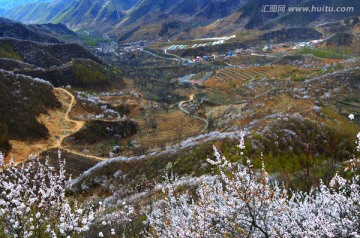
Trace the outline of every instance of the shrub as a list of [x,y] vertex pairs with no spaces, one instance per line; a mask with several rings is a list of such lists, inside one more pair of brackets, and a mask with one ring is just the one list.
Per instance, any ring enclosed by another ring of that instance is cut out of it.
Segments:
[[[66,196],[68,187],[71,180],[67,181],[65,177],[65,160],[61,158],[60,149],[58,153],[59,166],[59,170],[55,170],[46,160],[43,164],[36,156],[30,156],[28,163],[16,164],[12,161],[5,163],[2,154],[0,153],[0,219],[0,237],[15,238],[40,237],[89,237],[90,227],[94,230],[94,224],[102,223],[100,232],[98,226],[95,226],[97,233],[108,231],[114,234],[116,230],[111,227],[118,222],[126,223],[129,219],[129,215],[133,213],[132,208],[124,204],[121,210],[114,211],[110,214],[105,213],[106,206],[101,202],[97,204],[85,202],[81,202],[73,198]],[[95,237],[92,233],[91,237]]]
[[75,62],[73,66],[74,74],[74,79],[77,84],[82,85],[87,85],[89,84],[94,85],[98,85],[105,84],[109,83],[110,78],[99,68],[97,69],[93,67],[89,67],[81,63],[80,63]]

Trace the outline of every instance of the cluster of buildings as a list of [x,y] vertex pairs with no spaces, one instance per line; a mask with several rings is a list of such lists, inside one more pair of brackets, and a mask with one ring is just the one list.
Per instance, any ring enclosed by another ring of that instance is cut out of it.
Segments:
[[220,41],[211,42],[203,43],[188,45],[173,45],[167,48],[167,50],[172,51],[186,49],[192,49],[202,47],[218,45],[226,43],[225,42],[224,40],[220,40]]
[[186,49],[190,49],[202,47],[219,45],[223,44],[228,40],[236,37],[235,35],[231,35],[233,36],[221,37],[207,38],[197,39],[194,41],[208,41],[210,42],[194,44],[186,45],[188,44],[180,45],[172,45],[166,49],[172,51]]
[[118,45],[117,42],[113,41],[109,42],[105,42],[99,43],[97,48],[96,46],[95,50],[96,52],[102,54],[107,54],[111,53],[117,55],[121,55],[125,53],[134,52],[142,50],[145,46],[156,42],[154,41],[149,41],[141,40],[143,41],[138,41],[125,44],[121,45]]
[[325,40],[321,39],[319,40],[314,40],[307,42],[301,42],[292,47],[292,49],[300,49],[304,47],[312,47],[323,42]]

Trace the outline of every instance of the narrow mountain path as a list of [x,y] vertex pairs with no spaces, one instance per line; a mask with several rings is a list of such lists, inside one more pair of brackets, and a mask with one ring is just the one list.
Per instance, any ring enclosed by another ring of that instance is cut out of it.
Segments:
[[[39,115],[37,119],[39,122],[45,125],[49,132],[48,138],[37,140],[26,141],[14,140],[9,140],[12,145],[12,149],[6,159],[14,158],[14,160],[18,162],[27,160],[29,154],[40,154],[50,149],[57,148],[64,143],[62,142],[67,138],[71,136],[83,128],[85,121],[71,119],[69,115],[76,102],[75,96],[67,90],[62,88],[54,88],[54,93],[58,99],[62,106],[60,109],[56,109],[50,110],[46,113]],[[61,150],[74,154],[88,158],[92,158],[100,161],[108,159],[74,151],[62,146]]]
[[[73,134],[77,132],[84,126],[85,122],[83,121],[74,120],[70,119],[69,115],[72,109],[76,102],[74,95],[65,89],[61,88],[55,88],[55,90],[61,91],[68,95],[71,99],[68,110],[66,112],[64,119],[67,122],[74,123],[75,125],[71,130],[71,134],[69,135],[63,136],[65,135],[58,135],[59,137],[59,141],[58,143],[62,144],[63,140]],[[53,145],[56,147],[59,145]]]
[[69,149],[65,147],[61,148],[62,151],[66,151],[66,152],[80,156],[87,158],[96,159],[94,160],[104,161],[109,159],[110,158],[101,157],[87,154],[79,152]]
[[154,56],[152,57],[156,57],[160,59],[169,60],[178,60],[178,57],[164,57],[159,55],[155,53],[144,49],[140,49],[140,51],[141,51],[148,54]]
[[190,113],[190,112],[185,109],[183,105],[186,103],[189,103],[194,100],[195,94],[191,94],[189,97],[189,100],[181,101],[179,103],[179,108],[181,111],[189,116],[202,121],[205,123],[204,129],[203,127],[202,131],[205,131],[207,129],[208,125],[208,121],[205,119],[201,117],[191,114]]
[[[85,123],[85,121],[76,120],[70,119],[69,115],[72,109],[76,102],[75,96],[65,89],[61,88],[55,88],[55,90],[61,91],[69,96],[71,99],[68,109],[66,112],[64,119],[67,122],[75,124],[75,126],[71,129],[71,133],[65,136],[66,135],[57,135],[58,137],[58,141],[49,148],[45,148],[47,149],[56,148],[63,143],[64,140],[77,132],[82,129]],[[72,154],[78,155],[83,157],[90,158],[103,161],[103,160],[107,160],[109,158],[106,158],[90,155],[72,150],[62,146],[61,150],[65,151]]]

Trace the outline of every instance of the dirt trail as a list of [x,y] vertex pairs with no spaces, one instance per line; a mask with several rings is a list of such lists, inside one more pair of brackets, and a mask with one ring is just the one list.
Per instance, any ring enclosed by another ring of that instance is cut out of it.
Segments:
[[[55,90],[61,91],[67,94],[71,99],[71,101],[65,115],[64,119],[67,123],[68,122],[75,124],[75,125],[71,130],[71,134],[73,134],[80,130],[84,125],[86,123],[83,121],[73,120],[69,118],[69,114],[71,111],[76,101],[74,96],[69,92],[66,90],[62,88],[56,88]],[[57,147],[58,145],[58,143],[62,144],[63,140],[68,137],[70,136],[68,135],[64,135],[64,134],[62,135],[57,135],[59,136],[59,142],[58,141],[57,143],[53,145],[53,147]]]
[[205,119],[201,117],[194,115],[190,114],[190,112],[186,110],[183,106],[184,103],[188,103],[194,100],[195,94],[191,94],[189,97],[189,100],[184,101],[180,101],[179,106],[179,108],[181,111],[189,116],[202,121],[206,124],[205,125],[202,131],[205,131],[207,129],[208,125],[208,121]]
[[179,60],[185,61],[187,60],[177,55],[173,54],[167,52],[167,49],[164,49],[164,54],[175,57],[175,58]]
[[[71,98],[69,105],[64,117],[64,121],[67,122],[71,123],[74,125],[71,129],[70,131],[66,131],[70,134],[62,133],[62,135],[52,135],[53,137],[58,136],[59,139],[55,140],[50,148],[48,147],[43,149],[40,153],[46,150],[53,148],[57,148],[59,144],[61,145],[66,138],[77,132],[83,127],[85,123],[84,121],[74,120],[69,117],[69,115],[76,101],[75,97],[69,92],[66,90],[62,88],[57,88],[54,90],[61,91],[66,94]],[[62,147],[61,150],[77,155],[88,158],[92,158],[98,160],[106,160],[109,158],[104,158],[83,153],[71,150],[65,147]]]
[[12,148],[7,159],[11,156],[13,156],[14,160],[18,162],[27,160],[28,155],[33,154],[39,154],[49,149],[58,147],[59,143],[63,143],[64,139],[70,136],[80,130],[84,126],[85,122],[81,121],[73,120],[69,118],[69,114],[73,107],[76,101],[75,97],[69,92],[65,89],[61,88],[54,88],[54,93],[58,99],[62,106],[60,109],[50,110],[45,114],[42,114],[38,116],[37,120],[45,125],[49,132],[49,137],[45,139],[26,141],[14,140],[10,140],[11,145],[12,143]]
[[94,160],[104,161],[110,159],[108,158],[100,157],[98,156],[90,155],[83,153],[68,149],[69,148],[62,147],[61,150],[64,151],[68,152],[69,153],[81,156],[87,158],[96,159]]
[[[57,148],[59,144],[62,145],[63,141],[68,137],[77,132],[84,126],[85,122],[85,121],[74,120],[69,117],[69,115],[76,101],[75,97],[69,92],[65,89],[61,88],[54,89],[60,92],[60,91],[64,93],[69,96],[71,100],[70,102],[67,110],[64,117],[64,121],[67,122],[72,123],[74,126],[69,130],[63,132],[67,132],[70,134],[63,133],[60,135],[51,135],[52,137],[56,139],[55,136],[59,136],[57,137],[60,138],[54,141],[51,147],[43,148],[41,152],[40,153],[46,150],[53,148]],[[90,155],[83,153],[71,150],[65,147],[62,147],[61,150],[77,155],[88,158],[90,158],[103,161],[103,160],[107,160],[109,158],[106,158]]]

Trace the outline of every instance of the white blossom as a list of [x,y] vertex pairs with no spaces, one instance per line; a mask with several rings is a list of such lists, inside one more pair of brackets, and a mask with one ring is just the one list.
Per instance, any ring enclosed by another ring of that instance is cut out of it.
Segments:
[[70,201],[65,195],[67,181],[65,175],[65,162],[62,158],[59,150],[59,172],[50,166],[47,160],[41,162],[37,157],[30,155],[29,160],[25,163],[16,165],[12,160],[7,164],[4,163],[3,156],[0,154],[0,224],[0,237],[5,237],[9,238],[18,237],[25,238],[30,237],[34,237],[34,234],[41,234],[42,237],[72,237],[76,234],[81,234],[88,229],[95,218],[93,213],[99,213],[101,209],[94,211],[91,205],[85,203],[81,204],[76,201]]

